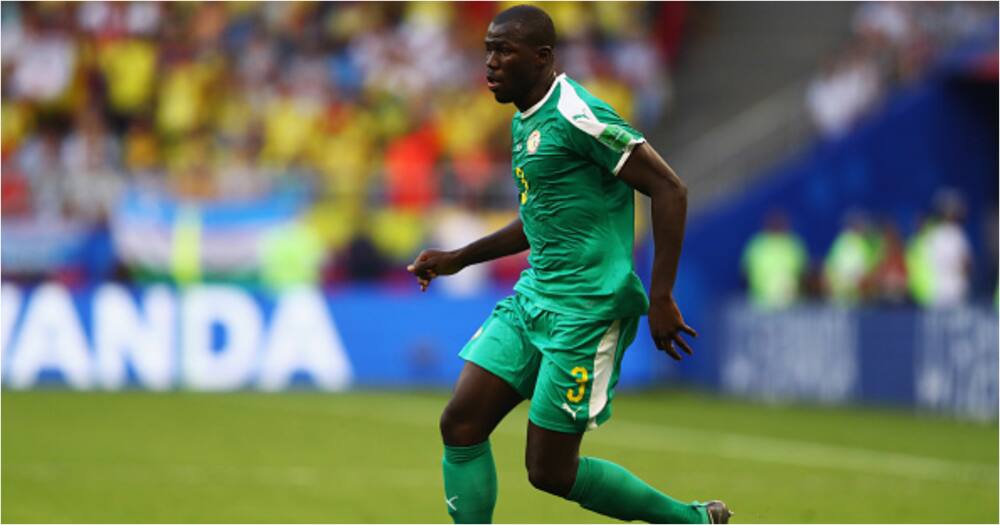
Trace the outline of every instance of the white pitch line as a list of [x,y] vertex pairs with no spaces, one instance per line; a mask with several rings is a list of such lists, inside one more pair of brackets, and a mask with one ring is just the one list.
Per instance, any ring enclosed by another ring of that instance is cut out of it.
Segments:
[[[998,480],[998,464],[961,461],[799,440],[784,439],[731,432],[713,431],[656,423],[644,423],[614,418],[598,431],[588,433],[584,441],[605,446],[648,451],[692,453],[742,461],[749,461],[803,467],[842,470],[934,481],[985,483]],[[444,402],[410,398],[391,405],[390,410],[375,411],[329,405],[321,407],[288,407],[278,402],[272,406],[288,411],[310,413],[331,413],[340,416],[425,427],[436,425],[436,420],[418,416],[410,409],[415,404],[433,405],[438,410],[444,407]],[[504,435],[524,437],[524,430],[501,425],[497,431]]]
[[[935,481],[984,482],[998,479],[998,464],[955,461],[930,457],[797,440],[767,437],[728,432],[708,431],[660,424],[640,423],[629,421],[615,421],[604,434],[596,433],[586,439],[598,444],[657,451],[672,451],[711,455],[730,459],[763,462],[814,468],[822,468],[884,474]],[[615,436],[626,432],[627,436]]]

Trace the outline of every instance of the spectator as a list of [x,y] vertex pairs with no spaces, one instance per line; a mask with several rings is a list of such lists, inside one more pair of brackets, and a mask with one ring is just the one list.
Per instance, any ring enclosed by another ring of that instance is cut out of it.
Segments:
[[878,72],[871,58],[860,48],[856,48],[852,53],[828,64],[824,72],[810,83],[807,93],[807,102],[809,111],[816,125],[822,134],[829,136],[838,136],[846,132],[854,122],[874,104],[880,91]]
[[43,222],[58,222],[62,220],[65,209],[65,174],[63,166],[60,161],[61,132],[52,125],[46,125],[40,132],[27,141],[19,153],[19,171],[24,174],[29,184],[32,199],[31,212],[34,217]]
[[[126,38],[105,43],[99,46],[98,55],[98,62],[105,86],[107,86],[109,109],[116,115],[123,119],[135,115],[146,107],[152,99],[156,70],[157,49],[153,43],[147,40],[138,38]],[[86,3],[87,6],[97,3]]]
[[341,263],[347,278],[353,281],[370,282],[382,277],[390,265],[384,258],[369,237],[365,233],[360,233],[348,242],[346,248],[342,251],[343,259]]
[[[462,207],[443,210],[437,219],[433,221],[434,227],[431,233],[431,241],[438,246],[464,246],[486,235],[491,232],[480,218],[469,210]],[[481,293],[484,289],[489,275],[489,269],[482,265],[475,265],[464,269],[452,279],[441,280],[442,290],[449,295],[458,296],[469,296]]]
[[908,297],[906,256],[903,242],[898,229],[893,223],[887,222],[882,226],[879,250],[880,254],[866,286],[871,292],[872,297],[878,302],[891,305],[900,305],[906,303]]
[[861,117],[873,108],[882,93],[894,85],[919,79],[931,66],[935,57],[959,40],[995,25],[996,9],[985,3],[967,2],[923,2],[915,3],[893,2],[865,2],[856,9],[852,25],[853,34],[843,51],[827,59],[808,87],[805,96],[806,108],[819,132],[828,137],[839,136]]
[[926,235],[926,256],[933,283],[929,304],[935,307],[949,307],[962,304],[968,299],[971,268],[971,251],[968,239],[961,226],[964,215],[964,204],[960,196],[953,191],[943,190],[935,198],[940,220],[932,225]]
[[869,243],[867,220],[858,212],[852,212],[847,215],[845,228],[836,237],[829,251],[824,264],[823,273],[829,296],[834,302],[845,304],[853,304],[862,299],[862,286],[875,261],[874,247]]
[[65,175],[67,201],[74,216],[88,223],[100,222],[105,219],[121,190],[122,182],[118,164],[121,158],[119,141],[107,129],[101,113],[93,109],[87,109],[80,112],[75,128],[63,141],[60,154]]
[[764,230],[758,233],[749,241],[742,255],[742,267],[748,281],[750,298],[756,305],[766,308],[781,308],[789,306],[800,298],[802,279],[808,264],[808,257],[802,241],[790,230],[786,216],[781,211],[772,211],[767,217]]
[[16,96],[25,99],[45,103],[53,103],[65,93],[71,81],[77,65],[77,51],[71,39],[59,27],[45,27],[37,16],[25,16],[24,34],[10,54],[14,67],[12,79]]
[[387,148],[385,161],[386,165],[386,185],[391,203],[395,206],[411,209],[424,209],[437,201],[437,173],[434,167],[434,160],[437,155],[438,141],[436,130],[430,125],[395,139]]
[[907,244],[905,256],[908,285],[911,295],[915,303],[921,306],[927,306],[932,302],[934,282],[932,270],[930,266],[927,244],[928,233],[933,228],[933,218],[925,217],[920,220],[916,231]]
[[296,221],[275,228],[264,238],[261,244],[260,258],[261,280],[263,285],[271,291],[277,293],[298,287],[309,287],[318,285],[321,270],[324,263],[325,254],[320,240],[309,224],[302,221]]

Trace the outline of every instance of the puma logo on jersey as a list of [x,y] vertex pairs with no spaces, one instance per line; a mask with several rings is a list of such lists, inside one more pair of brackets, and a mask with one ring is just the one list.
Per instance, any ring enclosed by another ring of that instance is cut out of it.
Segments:
[[561,408],[568,412],[574,420],[577,418],[577,415],[580,410],[582,410],[582,406],[574,410],[573,408],[568,405],[568,403],[564,402]]

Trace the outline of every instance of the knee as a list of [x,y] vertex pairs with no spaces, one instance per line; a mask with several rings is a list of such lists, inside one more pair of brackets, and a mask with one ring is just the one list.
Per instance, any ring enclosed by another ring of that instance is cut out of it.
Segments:
[[460,432],[460,420],[448,406],[442,413],[439,420],[439,428],[441,436],[445,443],[449,443],[455,435]]
[[468,446],[477,444],[485,441],[488,437],[471,418],[463,417],[459,411],[455,410],[449,405],[442,413],[439,422],[439,428],[442,439],[446,445],[457,446]]
[[535,465],[530,464],[527,466],[529,482],[537,489],[557,496],[564,497],[568,496],[575,481],[576,473],[576,469],[566,468],[555,468],[551,466]]

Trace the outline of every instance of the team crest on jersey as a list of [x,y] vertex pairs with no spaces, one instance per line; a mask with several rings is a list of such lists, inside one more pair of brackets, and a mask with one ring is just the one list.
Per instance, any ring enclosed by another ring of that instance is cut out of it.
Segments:
[[535,153],[540,145],[541,135],[539,130],[534,130],[529,136],[526,142],[526,147],[529,154]]

